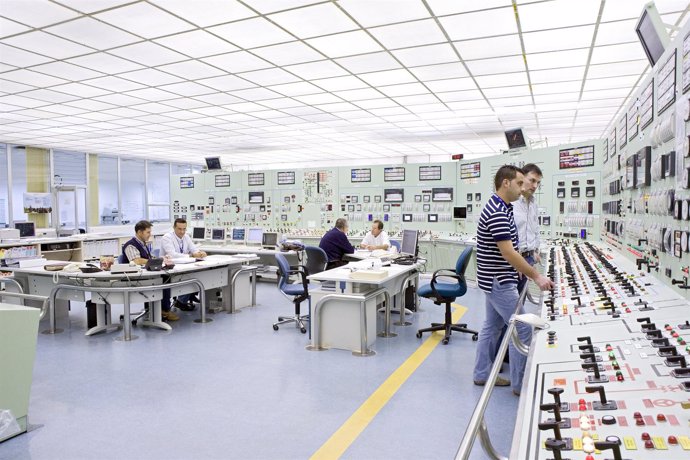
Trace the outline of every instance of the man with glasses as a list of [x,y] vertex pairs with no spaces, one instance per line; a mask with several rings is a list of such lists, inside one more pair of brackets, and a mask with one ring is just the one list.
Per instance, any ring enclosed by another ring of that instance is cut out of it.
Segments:
[[[524,174],[524,179],[522,193],[518,200],[512,203],[515,223],[518,233],[518,250],[525,260],[533,266],[542,262],[539,254],[540,240],[538,217],[538,208],[534,194],[540,186],[543,176],[541,169],[536,164],[530,163],[521,168]],[[518,292],[521,292],[527,282],[527,276],[521,275],[518,285]]]
[[324,234],[318,246],[325,251],[328,257],[327,269],[336,268],[348,263],[342,259],[345,254],[352,254],[355,250],[347,238],[348,224],[347,220],[343,218],[338,218],[333,228]]

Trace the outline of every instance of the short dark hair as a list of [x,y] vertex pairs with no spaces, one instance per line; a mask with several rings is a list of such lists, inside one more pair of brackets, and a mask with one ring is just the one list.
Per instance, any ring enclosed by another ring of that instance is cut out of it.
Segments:
[[135,224],[135,232],[145,231],[146,230],[150,228],[154,225],[150,222],[146,220],[141,220]]
[[384,223],[380,220],[377,219],[372,222],[375,224],[377,224],[378,229],[381,230],[384,228],[383,224]]
[[345,218],[338,218],[335,223],[335,227],[341,230],[348,226],[347,221]]
[[525,164],[522,168],[523,174],[526,175],[532,172],[539,176],[543,177],[543,175],[542,171],[537,165],[533,163]]
[[177,224],[187,224],[187,223],[186,219],[182,218],[178,218],[176,219],[175,219],[173,227],[176,227]]
[[495,175],[494,182],[495,190],[497,191],[500,189],[501,185],[505,179],[512,180],[516,177],[518,173],[524,174],[521,169],[513,165],[502,165],[498,170]]

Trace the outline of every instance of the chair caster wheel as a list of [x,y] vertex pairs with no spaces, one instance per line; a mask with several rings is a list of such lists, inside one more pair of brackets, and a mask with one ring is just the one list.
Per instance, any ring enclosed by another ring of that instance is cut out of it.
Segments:
[[136,327],[137,326],[137,322],[136,320],[132,320],[132,322],[131,320],[132,326]]
[[444,338],[442,341],[443,344],[446,345],[449,343],[449,338]]
[[278,331],[279,329],[278,325],[273,325],[273,329],[274,331]]
[[478,334],[473,334],[472,337],[472,341],[478,341]]
[[307,331],[307,329],[306,328],[302,328],[300,329],[301,333],[305,334]]
[[422,338],[422,334],[421,332],[417,332],[416,335],[417,338]]

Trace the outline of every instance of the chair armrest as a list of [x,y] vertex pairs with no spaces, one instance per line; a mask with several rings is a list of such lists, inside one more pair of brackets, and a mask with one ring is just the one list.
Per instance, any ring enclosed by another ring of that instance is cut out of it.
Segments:
[[436,289],[437,278],[452,278],[456,280],[459,285],[466,282],[465,281],[464,275],[458,275],[454,269],[439,269],[434,272],[430,283],[430,287],[434,295],[438,299],[445,299]]

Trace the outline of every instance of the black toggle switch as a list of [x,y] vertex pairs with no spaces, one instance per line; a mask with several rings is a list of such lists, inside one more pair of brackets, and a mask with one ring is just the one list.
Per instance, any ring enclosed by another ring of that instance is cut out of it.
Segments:
[[672,367],[678,366],[681,368],[686,368],[687,364],[686,362],[686,358],[683,356],[669,356],[665,361],[665,365]]
[[546,391],[554,397],[554,403],[560,405],[561,412],[566,412],[570,411],[570,405],[566,402],[561,402],[560,395],[564,392],[564,388],[554,387],[551,388]]
[[580,359],[586,360],[585,361],[585,363],[600,362],[602,358],[594,353],[582,353],[579,355]]
[[[619,442],[601,441],[595,441],[594,445],[596,449],[601,451],[608,450],[612,450],[614,456],[612,460],[625,460],[621,456],[620,445],[619,447]],[[605,459],[608,460],[610,459]]]
[[685,367],[687,368],[677,368],[672,370],[670,374],[675,377],[678,378],[685,378],[690,377],[690,368]]
[[658,338],[662,337],[662,331],[657,329],[648,329],[646,332],[646,337],[647,339]]
[[605,394],[605,388],[601,385],[596,386],[588,386],[584,388],[587,393],[592,393],[599,392],[600,401],[595,401],[591,404],[594,410],[617,410],[618,407],[615,401],[608,401]]
[[669,339],[665,337],[661,338],[656,338],[652,339],[652,346],[656,348],[657,348],[670,345],[669,344]]
[[658,355],[662,357],[675,356],[678,354],[677,350],[675,346],[669,345],[671,346],[663,346],[658,348]]
[[567,460],[562,457],[561,450],[563,450],[567,447],[565,441],[550,438],[545,441],[545,445],[547,450],[551,450],[553,453],[553,460]]
[[596,363],[584,363],[581,365],[583,369],[592,369],[594,374],[595,375],[588,375],[586,379],[588,383],[608,383],[608,377],[600,374],[599,364],[595,362]]
[[561,434],[560,428],[558,423],[552,422],[543,422],[538,424],[538,428],[543,431],[549,430],[553,430],[554,432],[554,438],[557,440],[561,441],[563,440]]

